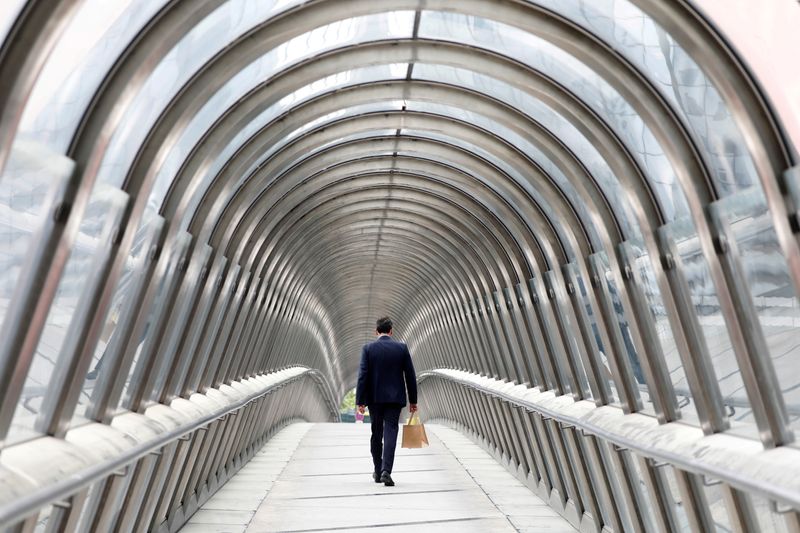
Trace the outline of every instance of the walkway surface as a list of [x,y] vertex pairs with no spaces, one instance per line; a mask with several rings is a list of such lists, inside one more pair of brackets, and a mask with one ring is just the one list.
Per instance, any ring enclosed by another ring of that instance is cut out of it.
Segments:
[[396,487],[373,483],[371,476],[372,464],[369,454],[369,426],[362,424],[293,424],[279,433],[196,513],[181,531],[185,533],[258,533],[363,532],[374,528],[382,533],[455,532],[523,532],[574,533],[575,529],[468,438],[444,426],[426,425],[430,446],[419,451],[398,448],[393,475]]

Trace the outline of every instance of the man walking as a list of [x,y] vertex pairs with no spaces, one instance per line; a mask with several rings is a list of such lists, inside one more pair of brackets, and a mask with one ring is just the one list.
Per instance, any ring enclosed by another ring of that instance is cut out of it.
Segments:
[[392,339],[392,321],[387,317],[377,319],[376,332],[377,340],[367,344],[362,348],[360,367],[356,392],[356,400],[359,412],[363,413],[368,405],[371,419],[371,450],[374,466],[373,478],[376,483],[383,483],[387,486],[395,486],[391,476],[396,446],[400,411],[406,404],[406,390],[408,391],[409,411],[413,413],[417,410],[417,386],[415,373],[409,350],[405,343],[397,342]]

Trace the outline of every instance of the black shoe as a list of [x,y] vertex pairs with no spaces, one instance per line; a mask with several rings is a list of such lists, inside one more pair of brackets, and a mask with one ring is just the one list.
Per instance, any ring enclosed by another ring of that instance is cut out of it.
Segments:
[[375,482],[376,483],[381,483],[381,475],[377,472],[373,472],[372,475],[373,479]]
[[381,473],[380,480],[379,482],[383,482],[385,486],[394,486],[395,484],[390,475],[388,472],[385,471]]

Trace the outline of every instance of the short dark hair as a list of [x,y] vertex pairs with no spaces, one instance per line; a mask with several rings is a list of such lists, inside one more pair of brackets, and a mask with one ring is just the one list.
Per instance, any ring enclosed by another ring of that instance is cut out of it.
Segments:
[[393,325],[392,320],[388,317],[382,317],[377,320],[376,327],[376,331],[380,334],[384,334],[389,333],[392,329]]

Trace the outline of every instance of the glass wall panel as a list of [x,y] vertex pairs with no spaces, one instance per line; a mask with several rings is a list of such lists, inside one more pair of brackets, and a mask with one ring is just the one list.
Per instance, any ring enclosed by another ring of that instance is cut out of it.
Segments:
[[[124,122],[114,135],[100,172],[100,180],[120,184],[146,134],[170,99],[198,69],[231,39],[264,17],[250,14],[250,10],[261,11],[260,2],[230,2],[224,6],[234,5],[239,10],[234,12],[235,18],[222,21],[216,16],[208,17],[182,40],[177,46],[158,66],[126,114]],[[347,19],[318,28],[285,42],[243,68],[226,83],[209,101],[203,110],[192,121],[203,126],[194,135],[199,135],[206,130],[206,125],[218,112],[220,108],[224,109],[250,89],[277,71],[299,61],[340,45],[379,38],[395,38],[410,37],[413,30],[414,13],[400,11]],[[151,201],[158,205],[171,184],[171,179],[154,185]]]
[[103,248],[110,246],[109,239],[128,196],[114,188],[99,186],[92,195],[63,273],[43,330],[14,415],[7,442],[17,442],[37,435],[34,425],[60,357],[73,357],[74,354],[62,351],[63,345],[73,326],[73,319],[82,300],[93,296],[85,290],[98,260],[105,256]]
[[0,42],[4,41],[7,34],[25,3],[25,0],[4,0],[0,5]]
[[414,63],[413,79],[431,80],[466,87],[488,95],[513,107],[541,125],[563,143],[585,168],[590,169],[592,176],[600,186],[612,208],[626,236],[635,236],[640,234],[637,223],[633,220],[628,204],[625,200],[628,194],[598,151],[574,125],[542,101],[502,81],[468,70],[439,64]]
[[47,529],[49,519],[54,510],[54,505],[48,505],[40,511],[33,532],[36,533],[44,533]]
[[89,404],[96,382],[104,363],[107,359],[116,355],[113,351],[125,351],[125,346],[120,345],[115,336],[119,334],[118,326],[122,320],[129,320],[133,318],[125,315],[135,313],[135,309],[130,308],[131,299],[136,297],[135,291],[140,288],[142,271],[147,265],[146,258],[151,251],[152,239],[157,229],[161,229],[162,221],[151,209],[146,209],[143,220],[134,237],[133,245],[126,261],[120,277],[106,317],[99,341],[95,350],[79,397],[73,424],[84,421],[83,417]]
[[674,503],[675,515],[677,520],[677,524],[678,531],[675,533],[692,532],[685,506],[679,488],[674,468],[671,466],[664,465],[659,468],[662,468],[667,481],[667,485],[669,492],[668,498]]
[[708,505],[714,524],[716,533],[729,533],[737,530],[732,523],[726,506],[722,488],[718,481],[706,479],[703,487]]
[[716,291],[707,262],[701,250],[699,240],[691,220],[683,219],[669,224],[665,228],[675,243],[682,265],[682,272],[687,282],[699,324],[703,332],[710,357],[731,425],[731,431],[756,438],[757,433],[750,405],[736,358],[729,336],[726,323],[722,313]]
[[567,17],[607,42],[616,52],[620,53],[651,81],[696,136],[721,194],[726,195],[758,183],[755,169],[744,139],[735,123],[730,110],[711,81],[687,51],[676,42],[673,37],[637,7],[627,0],[535,0],[539,3]]
[[670,377],[678,402],[682,419],[696,425],[700,425],[696,409],[684,370],[681,355],[678,350],[664,304],[655,277],[650,257],[643,243],[632,243],[631,248],[635,257],[635,266],[638,270],[645,295],[649,304],[650,311],[666,362]]
[[[202,177],[195,180],[190,192],[191,195],[181,229],[188,228],[190,218],[210,183],[241,147],[245,143],[265,126],[289,108],[329,91],[346,86],[380,80],[399,79],[405,77],[408,67],[406,63],[380,65],[350,70],[322,78],[285,96],[269,107],[253,120],[241,128],[214,160],[207,170],[203,170]],[[186,133],[182,137],[176,149],[170,153],[166,162],[159,173],[158,181],[172,180],[170,171],[178,168],[182,163],[181,153],[188,154],[192,147],[193,137]],[[240,179],[244,179],[248,172],[243,172]],[[237,189],[241,182],[236,182]]]
[[120,399],[119,408],[127,408],[130,400],[130,391],[133,380],[137,373],[137,367],[143,357],[150,354],[143,354],[143,350],[147,343],[148,338],[156,328],[154,321],[161,313],[159,312],[165,307],[170,284],[174,282],[174,277],[179,263],[182,259],[188,244],[188,235],[184,234],[175,241],[168,251],[170,255],[166,267],[159,277],[158,266],[149,284],[156,284],[156,290],[146,314],[147,318],[138,339],[134,339],[135,351],[133,361],[128,372]]
[[618,403],[619,399],[614,384],[613,377],[606,353],[606,348],[601,340],[600,333],[597,322],[597,316],[588,298],[587,287],[580,273],[577,268],[572,268],[578,285],[578,293],[586,311],[587,317],[591,326],[596,344],[599,351],[595,354],[589,354],[590,358],[599,359],[600,374],[597,379],[605,382],[609,397],[609,403]]
[[65,152],[85,110],[100,84],[124,48],[165,2],[165,0],[123,0],[110,2],[106,0],[84,0],[60,40],[61,45],[54,48],[36,83],[24,112],[20,126],[20,132],[45,144],[59,152]]
[[782,506],[776,506],[774,502],[771,502],[764,498],[757,496],[751,496],[750,498],[760,530],[765,533],[790,533],[791,530],[787,527],[786,520],[792,514],[791,510],[788,515],[781,514],[782,511],[788,510]]
[[759,186],[730,196],[718,202],[724,217],[736,242],[742,267],[758,317],[788,410],[790,423],[794,429],[800,428],[800,365],[798,361],[800,354],[800,307],[785,257],[782,252],[762,191]]
[[[598,255],[601,259],[605,274],[605,282],[613,305],[615,316],[605,318],[609,327],[615,327],[619,330],[626,353],[622,355],[628,359],[630,366],[642,400],[642,409],[644,413],[655,415],[655,411],[652,402],[649,398],[649,389],[641,365],[638,353],[633,343],[628,320],[624,313],[618,289],[609,265],[607,253],[599,251]],[[605,353],[603,363],[608,368],[612,368]],[[619,401],[618,384],[612,395]],[[615,381],[619,381],[619,377],[615,376]]]
[[421,37],[459,42],[488,49],[508,56],[546,74],[569,89],[607,121],[616,134],[632,149],[634,156],[645,171],[666,216],[670,219],[688,214],[685,198],[666,155],[649,128],[626,100],[602,78],[573,56],[544,40],[514,27],[481,18],[451,13],[423,11],[419,31]]
[[32,242],[38,235],[53,207],[55,190],[68,178],[73,169],[73,162],[65,157],[57,155],[35,142],[21,140],[17,140],[13,146],[0,182],[0,324],[2,324],[9,307],[21,273],[26,264]]

